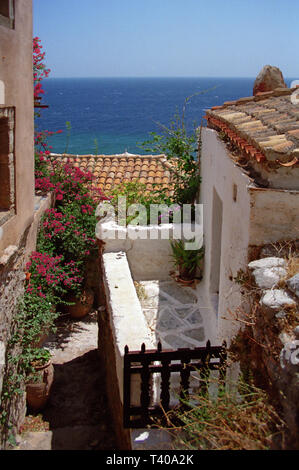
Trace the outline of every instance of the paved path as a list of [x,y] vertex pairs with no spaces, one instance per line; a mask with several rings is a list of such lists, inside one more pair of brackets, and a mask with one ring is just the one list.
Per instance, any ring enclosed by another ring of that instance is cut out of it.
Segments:
[[[153,336],[152,338],[154,343],[161,341],[163,349],[193,348],[206,346],[206,342],[210,340],[212,345],[215,345],[215,329],[212,320],[212,312],[201,298],[196,290],[190,287],[183,286],[174,281],[171,280],[167,281],[141,281],[135,283],[138,296],[146,319]],[[179,373],[172,373],[170,381],[170,405],[175,407],[179,402],[179,398],[181,377]],[[159,375],[153,374],[153,400],[155,404],[159,404],[160,398],[161,380]],[[190,388],[194,394],[200,392],[201,380],[198,371],[193,371],[190,376]]]
[[156,341],[161,341],[162,347],[166,349],[191,348],[204,346],[209,339],[213,344],[215,334],[211,334],[212,332],[211,323],[210,319],[211,315],[210,311],[197,295],[195,290],[189,287],[182,286],[174,281],[143,281],[137,283],[137,290],[144,314]]
[[46,432],[33,432],[21,435],[18,449],[33,450],[109,450],[116,449],[113,430],[111,426],[111,420],[107,406],[105,383],[101,361],[97,350],[98,330],[96,313],[92,313],[80,321],[73,321],[66,317],[65,321],[60,321],[56,334],[51,336],[44,346],[50,349],[53,357],[54,371],[54,379],[49,402],[43,413],[43,419],[48,422],[50,431]]

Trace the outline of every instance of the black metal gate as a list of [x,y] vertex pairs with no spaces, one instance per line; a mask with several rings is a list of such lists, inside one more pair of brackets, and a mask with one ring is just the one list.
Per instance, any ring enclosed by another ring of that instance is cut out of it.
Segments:
[[[192,349],[162,350],[162,346],[159,342],[157,350],[146,350],[144,343],[141,347],[141,351],[129,351],[128,345],[125,347],[124,364],[124,428],[141,428],[153,422],[151,418],[161,416],[170,410],[170,382],[172,373],[180,373],[180,398],[184,400],[188,399],[188,394],[191,371],[199,371],[201,377],[208,378],[211,370],[219,370],[219,380],[225,382],[226,370],[226,363],[227,355],[225,342],[220,346],[212,346],[208,340],[205,347],[201,347]],[[160,406],[152,406],[150,393],[151,379],[153,373],[161,374]],[[140,402],[139,406],[131,405],[131,376],[137,374],[140,376]],[[202,388],[208,382],[203,379]]]

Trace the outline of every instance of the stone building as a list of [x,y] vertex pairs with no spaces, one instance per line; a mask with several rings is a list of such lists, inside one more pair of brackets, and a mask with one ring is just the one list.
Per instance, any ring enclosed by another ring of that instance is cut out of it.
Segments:
[[[205,293],[216,321],[218,340],[225,339],[239,349],[240,362],[243,373],[249,367],[262,387],[268,389],[270,395],[283,412],[283,419],[287,425],[286,444],[289,448],[298,448],[299,413],[298,403],[299,381],[298,369],[299,333],[298,329],[299,295],[298,287],[299,267],[298,261],[299,233],[299,105],[297,99],[298,89],[289,89],[283,86],[264,92],[257,92],[257,86],[264,87],[263,81],[260,75],[255,85],[255,96],[240,99],[208,110],[206,116],[208,126],[202,132],[201,175],[202,179],[200,199],[204,206],[204,218],[203,223],[205,250],[205,261],[204,276],[201,288]],[[269,88],[269,69],[267,68],[267,84]],[[238,336],[238,342],[231,341]]]
[[299,239],[299,105],[293,103],[292,97],[295,89],[279,88],[268,92],[226,103],[221,106],[212,108],[205,113],[208,125],[202,132],[201,175],[202,179],[200,200],[204,205],[205,270],[203,285],[213,307],[218,326],[219,339],[229,339],[234,336],[239,325],[233,323],[229,312],[234,312],[242,302],[241,289],[235,281],[241,269],[246,271],[248,262],[254,259],[254,250],[266,244],[282,241]]
[[[19,300],[22,296],[25,276],[24,269],[30,253],[35,247],[37,230],[40,217],[44,210],[50,203],[50,198],[35,198],[34,189],[34,114],[32,58],[32,0],[2,0],[0,7],[0,146],[0,395],[6,380],[13,372],[8,363],[8,344],[11,334]],[[3,399],[1,405],[1,413],[7,412],[7,421],[0,433],[0,441],[4,447],[8,429],[16,429],[21,423],[25,414],[25,397],[14,394],[7,408],[3,409]]]

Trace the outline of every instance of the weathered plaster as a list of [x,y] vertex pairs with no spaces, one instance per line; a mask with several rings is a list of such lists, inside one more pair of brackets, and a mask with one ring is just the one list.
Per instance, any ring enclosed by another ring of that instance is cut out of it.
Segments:
[[263,188],[249,187],[251,211],[250,237],[249,241],[250,245],[261,245],[274,242],[292,240],[299,238],[299,191],[291,190],[282,190],[270,188]]
[[[224,144],[218,137],[215,131],[208,129],[202,129],[202,136],[201,174],[202,180],[200,191],[200,202],[204,205],[203,223],[205,252],[203,278],[200,289],[207,299],[217,320],[219,341],[231,338],[238,328],[232,323],[229,313],[229,309],[234,310],[241,302],[240,288],[233,280],[240,269],[246,268],[247,264],[250,221],[250,199],[247,188],[251,181],[230,158]],[[213,213],[215,194],[220,199],[222,206],[222,230],[216,225],[220,223],[218,215]],[[217,296],[216,280],[219,279],[218,286],[219,292]],[[216,251],[220,260],[215,255]]]
[[9,245],[17,245],[25,230],[32,221],[33,216],[34,198],[34,126],[32,56],[32,0],[17,0],[15,4],[15,20],[13,30],[0,24],[0,56],[1,60],[0,79],[3,83],[5,88],[5,106],[16,107],[15,126],[14,155],[15,161],[15,181],[16,215],[10,218],[3,227],[3,235],[0,241],[0,253]]
[[[201,288],[205,291],[213,304],[218,321],[218,330],[219,340],[224,339],[230,340],[241,326],[233,318],[230,312],[234,312],[241,306],[248,308],[241,295],[239,286],[234,280],[239,270],[246,271],[250,246],[259,246],[277,241],[297,239],[299,235],[299,191],[292,189],[262,188],[255,184],[232,159],[225,145],[220,139],[216,131],[209,129],[203,129],[202,134],[201,174],[202,180],[200,195],[200,202],[204,204],[204,217],[203,221],[205,252],[204,276]],[[220,200],[222,207],[222,230],[219,230],[220,216],[219,203],[215,205],[215,201]],[[219,287],[218,306],[215,292],[215,285],[218,281]],[[288,178],[288,186],[293,179]],[[217,271],[219,271],[219,283],[217,277]]]

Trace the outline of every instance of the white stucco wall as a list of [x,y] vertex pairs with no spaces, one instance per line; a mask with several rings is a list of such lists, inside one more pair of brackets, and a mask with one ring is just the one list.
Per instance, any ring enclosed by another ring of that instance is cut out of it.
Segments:
[[[153,341],[138,298],[131,274],[126,255],[123,251],[115,253],[103,253],[102,273],[110,325],[112,329],[113,342],[116,364],[116,372],[118,383],[120,398],[123,404],[123,365],[124,349],[127,345],[132,352],[140,349],[143,342],[147,349],[153,349],[157,346]],[[131,399],[133,404],[139,404],[140,386],[138,377],[133,377],[131,385],[132,394]]]
[[[246,269],[249,239],[250,215],[250,198],[246,187],[251,184],[250,178],[241,172],[240,168],[236,166],[228,154],[225,146],[215,131],[208,129],[202,129],[202,136],[201,174],[202,180],[200,194],[200,201],[203,205],[203,225],[205,250],[204,273],[201,289],[212,304],[214,313],[217,318],[218,334],[219,341],[231,339],[240,327],[231,321],[229,310],[234,311],[242,302],[239,285],[232,281],[240,269]],[[217,229],[219,239],[219,229],[220,217],[216,214],[213,219],[214,193],[215,189],[222,203],[222,228],[221,241],[217,239]],[[217,298],[214,294],[217,280],[217,258],[221,252],[219,271],[219,302],[217,307]]]
[[[204,278],[200,288],[210,300],[217,318],[218,336],[219,340],[225,339],[229,341],[235,334],[241,326],[240,322],[235,322],[230,312],[235,312],[240,306],[246,309],[247,305],[241,295],[239,285],[233,280],[240,269],[246,271],[250,246],[258,246],[279,241],[299,239],[299,191],[291,190],[257,187],[254,183],[230,157],[225,145],[214,130],[208,129],[202,129],[202,145],[201,167],[202,181],[200,195],[200,201],[204,206],[203,224],[205,251]],[[217,281],[218,260],[220,256],[219,304],[216,306],[216,296],[213,295]],[[222,230],[220,243],[219,227],[221,216],[219,206],[219,199],[222,205]]]
[[195,233],[199,241],[199,247],[202,246],[202,225],[193,225],[190,227],[183,223],[181,227],[170,224],[153,225],[149,226],[125,227],[120,226],[110,220],[109,222],[98,223],[96,233],[97,238],[105,242],[104,253],[110,253],[122,251],[126,253],[129,264],[134,280],[166,280],[171,278],[169,273],[174,270],[174,266],[171,255],[172,253],[170,242],[171,239],[176,238],[191,239]]

